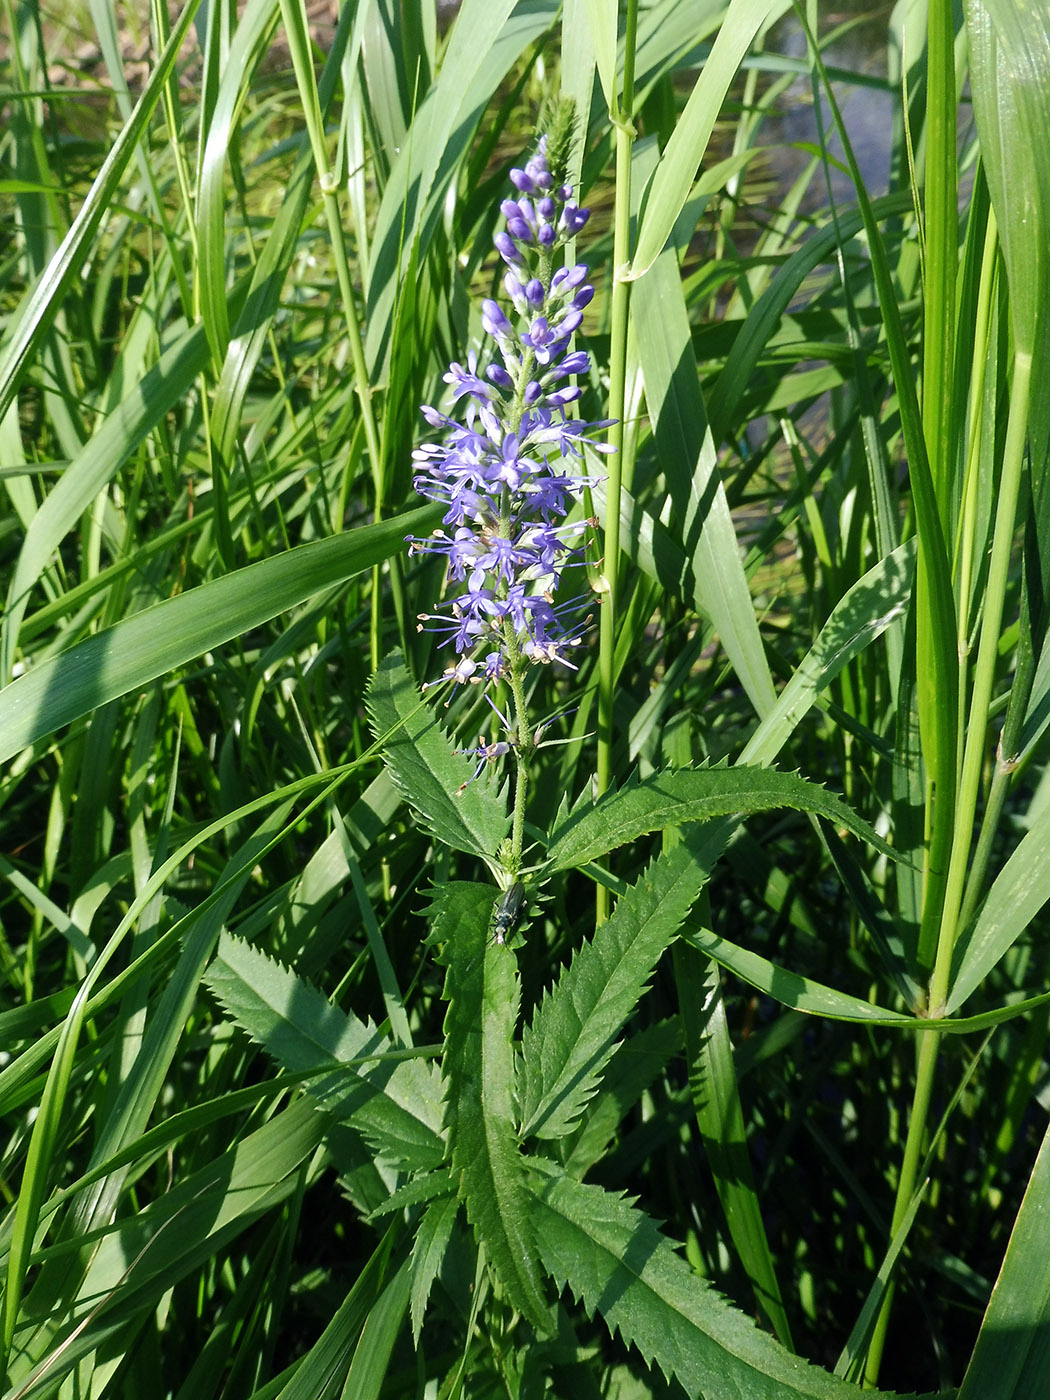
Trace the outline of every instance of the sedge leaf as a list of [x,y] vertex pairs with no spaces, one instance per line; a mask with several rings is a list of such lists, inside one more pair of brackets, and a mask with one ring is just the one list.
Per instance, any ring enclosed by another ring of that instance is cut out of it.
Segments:
[[328,588],[333,588],[403,549],[406,532],[426,527],[434,517],[434,508],[427,507],[287,549],[150,606],[44,660],[4,688],[0,717],[0,761],[4,761],[71,721],[248,632]]
[[792,1010],[847,1022],[944,1034],[969,1034],[1024,1015],[1050,1001],[1050,992],[1043,992],[970,1017],[920,1017],[892,1011],[860,998],[834,989],[767,959],[752,951],[719,936],[709,929],[693,927],[682,933],[683,940],[726,968],[741,979]]
[[1050,1131],[1044,1138],[1011,1234],[1005,1255],[959,1395],[959,1400],[1035,1400],[1044,1395],[1050,1367],[1050,1276],[1045,1265],[1050,1249]]

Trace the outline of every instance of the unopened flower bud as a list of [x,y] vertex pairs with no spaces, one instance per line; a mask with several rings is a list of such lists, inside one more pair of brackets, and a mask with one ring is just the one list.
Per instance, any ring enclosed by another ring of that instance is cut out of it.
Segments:
[[491,299],[485,299],[482,304],[482,324],[487,333],[497,338],[513,336],[513,328],[498,303]]
[[513,266],[521,265],[523,258],[515,242],[506,232],[500,231],[494,235],[494,244],[497,250],[505,261]]

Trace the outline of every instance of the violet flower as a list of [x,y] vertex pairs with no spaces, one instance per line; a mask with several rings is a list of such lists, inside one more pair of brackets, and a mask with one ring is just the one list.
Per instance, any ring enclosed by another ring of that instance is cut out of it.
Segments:
[[547,163],[547,138],[541,138],[536,155],[509,175],[517,196],[500,204],[506,227],[493,240],[508,269],[503,285],[517,324],[495,299],[483,302],[482,324],[489,341],[489,364],[472,349],[464,365],[454,361],[444,377],[451,390],[454,418],[425,405],[422,411],[429,425],[445,430],[442,442],[424,444],[413,452],[416,491],[447,506],[443,527],[426,539],[410,538],[411,552],[441,554],[447,559],[447,581],[466,585],[444,614],[420,614],[420,627],[442,633],[457,655],[441,680],[487,684],[509,678],[517,691],[526,665],[558,662],[572,667],[571,652],[580,644],[585,623],[578,615],[579,599],[555,606],[554,597],[566,568],[582,560],[581,536],[591,522],[566,519],[590,480],[582,466],[582,444],[604,452],[612,449],[587,435],[609,424],[567,419],[565,409],[581,392],[565,380],[590,372],[589,355],[570,346],[593,294],[584,264],[555,268],[556,255],[586,223],[590,212],[576,205],[571,185],[557,185]]

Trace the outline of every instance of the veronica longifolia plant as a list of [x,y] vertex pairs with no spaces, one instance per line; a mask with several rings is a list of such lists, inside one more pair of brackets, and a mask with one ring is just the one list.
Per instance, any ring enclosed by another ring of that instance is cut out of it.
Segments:
[[[398,653],[376,668],[368,703],[392,776],[432,840],[466,859],[436,863],[427,916],[430,948],[445,971],[441,1079],[440,1172],[430,1119],[411,1122],[397,1100],[391,1159],[415,1176],[410,1201],[424,1210],[410,1262],[413,1324],[417,1329],[462,1207],[479,1251],[478,1266],[500,1286],[463,1295],[459,1315],[484,1305],[490,1317],[478,1329],[503,1357],[525,1355],[533,1337],[567,1337],[565,1293],[573,1294],[690,1394],[846,1399],[854,1389],[789,1357],[697,1277],[640,1207],[582,1178],[610,1143],[609,1108],[631,1112],[643,1087],[632,1058],[617,1051],[661,959],[683,934],[706,951],[688,915],[742,815],[787,807],[824,816],[890,856],[888,845],[832,794],[794,774],[767,769],[689,766],[637,775],[593,798],[587,781],[543,825],[530,826],[539,854],[523,866],[524,808],[537,737],[525,709],[532,667],[572,665],[585,629],[577,587],[558,587],[582,555],[583,449],[602,426],[568,418],[589,358],[571,345],[592,295],[583,266],[565,260],[565,245],[587,222],[563,176],[565,142],[556,122],[535,156],[511,175],[516,197],[506,199],[496,245],[505,265],[505,303],[483,303],[484,346],[447,371],[452,408],[422,410],[441,438],[416,450],[416,488],[445,507],[442,527],[412,549],[445,558],[451,599],[419,620],[440,635],[451,660],[436,687],[483,687],[496,709],[493,687],[508,685],[512,699],[501,737],[474,750],[475,763],[465,762],[440,724],[421,712],[418,690]],[[581,869],[596,876],[622,846],[632,852],[619,868],[616,907],[592,932],[578,920]],[[697,984],[681,959],[676,969],[692,1008],[680,1027],[705,1075],[716,1054],[704,1048],[711,1024],[695,1006]],[[504,794],[494,784],[473,782],[489,762],[512,754],[516,766],[510,834]],[[767,1248],[757,1275],[772,1323],[790,1337]],[[647,836],[675,827],[682,832],[644,855]],[[501,888],[468,877],[484,862]],[[537,918],[548,885],[553,908]],[[567,964],[559,955],[571,937],[575,949]],[[745,1228],[763,1229],[756,1207]]]
[[530,733],[525,696],[525,676],[529,666],[556,662],[568,666],[586,628],[579,595],[558,603],[555,599],[565,569],[582,561],[581,537],[593,521],[568,518],[590,480],[582,468],[582,445],[610,450],[587,435],[609,424],[568,418],[566,411],[582,392],[571,380],[590,371],[589,355],[571,347],[593,293],[584,264],[564,265],[564,247],[586,224],[590,211],[580,208],[548,153],[548,137],[541,137],[536,155],[510,175],[517,196],[500,204],[505,223],[494,243],[507,268],[503,283],[509,312],[492,298],[483,302],[482,325],[489,339],[487,364],[473,350],[445,374],[457,418],[425,405],[422,412],[430,426],[445,430],[441,442],[424,444],[414,451],[416,491],[447,506],[443,527],[426,539],[411,539],[412,550],[446,556],[448,581],[462,588],[445,612],[420,614],[420,626],[444,633],[456,655],[441,680],[450,684],[508,682],[514,704],[513,720],[503,719],[508,739],[478,748],[479,764],[513,749],[518,761],[513,830],[506,868],[513,875],[520,865]]

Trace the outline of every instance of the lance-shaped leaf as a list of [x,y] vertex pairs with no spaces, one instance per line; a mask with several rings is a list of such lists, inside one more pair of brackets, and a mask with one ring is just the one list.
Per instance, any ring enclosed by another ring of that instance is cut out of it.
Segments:
[[433,1284],[442,1266],[459,1209],[459,1202],[454,1197],[444,1196],[429,1204],[421,1219],[413,1246],[411,1260],[411,1317],[414,1342],[418,1345],[428,1301]]
[[520,997],[520,985],[513,953],[490,937],[496,891],[490,886],[455,881],[438,889],[434,902],[432,942],[443,944],[442,960],[448,967],[444,996],[449,1004],[445,1027],[446,1120],[450,1135],[453,1168],[470,1223],[511,1303],[543,1333],[551,1327],[530,1219],[531,1201],[515,1123],[513,1038]]
[[377,1151],[407,1171],[437,1166],[445,1155],[441,1129],[441,1086],[435,1068],[418,1058],[404,1058],[374,1026],[331,1004],[316,987],[243,940],[224,933],[205,979],[232,1018],[286,1070],[297,1072],[330,1063],[333,1069],[309,1084],[310,1091],[328,1111],[357,1128]]
[[536,1174],[532,1217],[543,1263],[561,1287],[568,1287],[591,1314],[599,1312],[611,1332],[637,1348],[647,1363],[680,1382],[687,1394],[711,1400],[849,1400],[857,1395],[856,1388],[788,1352],[693,1273],[647,1216],[622,1197],[571,1178],[546,1163]]
[[523,1133],[552,1139],[568,1134],[597,1087],[599,1078],[613,1051],[615,1038],[645,991],[656,963],[674,938],[722,849],[723,841],[712,842],[710,833],[693,828],[673,849],[657,855],[632,888],[619,898],[613,915],[596,930],[593,940],[582,945],[552,990],[544,998],[523,1037],[523,1069],[521,1079]]
[[455,848],[484,858],[494,856],[509,827],[504,793],[489,780],[470,781],[475,768],[470,759],[456,751],[433,711],[426,708],[399,652],[394,652],[381,663],[371,681],[367,701],[376,737],[384,740],[384,754],[397,786],[436,838]]
[[325,1119],[304,1100],[292,1105],[134,1213],[115,1222],[99,1239],[83,1272],[74,1296],[57,1308],[53,1292],[38,1301],[30,1294],[11,1356],[9,1379],[23,1400],[40,1400],[58,1394],[63,1378],[84,1357],[104,1346],[128,1352],[138,1339],[141,1322],[183,1279],[200,1270],[206,1261],[224,1258],[232,1240],[302,1186],[301,1169],[324,1140]]
[[649,832],[681,824],[786,807],[822,816],[852,832],[880,853],[893,857],[897,854],[836,795],[791,773],[741,766],[730,769],[683,769],[658,773],[603,795],[596,803],[585,797],[555,828],[549,851],[549,872],[579,867]]

